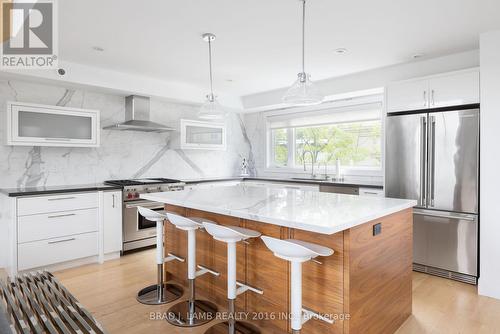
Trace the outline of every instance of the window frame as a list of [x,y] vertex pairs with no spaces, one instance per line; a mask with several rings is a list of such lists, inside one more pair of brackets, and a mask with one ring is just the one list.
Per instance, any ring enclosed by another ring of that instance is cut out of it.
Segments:
[[[288,151],[288,156],[287,165],[278,165],[274,163],[274,140],[270,123],[268,117],[276,115],[310,111],[312,112],[331,107],[322,104],[317,106],[297,108],[289,108],[266,113],[265,117],[266,119],[266,166],[265,170],[268,172],[285,172],[291,174],[301,174],[310,171],[310,164],[306,164],[306,171],[304,171],[303,166],[295,166],[295,153],[296,149],[295,136],[295,127],[291,127],[287,128]],[[343,174],[347,175],[370,176],[383,176],[383,171],[385,148],[385,115],[384,110],[383,95],[377,95],[337,101],[332,101],[332,107],[352,107],[352,106],[377,102],[381,103],[379,120],[381,128],[381,138],[380,142],[381,156],[381,163],[379,167],[361,166],[342,166]],[[326,169],[327,173],[332,174],[336,173],[335,165],[328,165]],[[324,171],[324,165],[315,164],[315,170]],[[318,126],[312,124],[310,126]]]

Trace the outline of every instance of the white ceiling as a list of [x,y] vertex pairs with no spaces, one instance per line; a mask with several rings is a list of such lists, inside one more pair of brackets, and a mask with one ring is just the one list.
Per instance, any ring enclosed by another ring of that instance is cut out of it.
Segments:
[[[207,46],[199,36],[205,32],[213,32],[218,36],[214,46],[215,89],[240,96],[287,86],[294,81],[300,65],[300,5],[298,0],[183,0],[177,1],[147,0],[65,0],[60,2],[60,55],[62,60],[205,87],[208,83]],[[478,48],[479,33],[500,28],[500,0],[348,0],[309,0],[307,4],[308,18],[306,30],[306,70],[317,80],[410,61],[413,54],[422,53],[428,58]],[[348,48],[348,54],[338,55],[333,51],[337,48]],[[96,52],[92,46],[104,47],[104,52]]]

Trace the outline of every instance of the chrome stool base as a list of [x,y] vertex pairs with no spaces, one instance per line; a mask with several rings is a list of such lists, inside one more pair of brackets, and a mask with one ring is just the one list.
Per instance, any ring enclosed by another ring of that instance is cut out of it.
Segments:
[[168,311],[167,321],[173,325],[181,327],[196,327],[207,323],[215,319],[217,314],[217,307],[215,304],[205,300],[195,300],[192,302],[186,300],[171,307]]
[[140,303],[148,305],[159,305],[169,303],[174,301],[180,298],[183,294],[183,289],[181,286],[174,284],[163,284],[163,291],[162,296],[159,290],[157,284],[152,285],[142,289],[138,292],[137,299]]
[[247,322],[239,321],[233,321],[234,326],[234,330],[231,331],[229,320],[225,322],[219,323],[213,326],[206,331],[205,330],[205,334],[260,334],[261,332],[257,327]]

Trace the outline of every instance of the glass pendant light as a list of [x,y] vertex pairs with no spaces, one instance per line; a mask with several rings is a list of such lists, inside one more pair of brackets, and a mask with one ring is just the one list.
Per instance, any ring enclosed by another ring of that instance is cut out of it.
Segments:
[[298,78],[288,90],[282,98],[282,101],[288,104],[298,106],[320,104],[324,99],[324,97],[310,79],[310,74],[305,72],[305,10],[306,0],[300,0],[302,3],[302,72],[298,74]]
[[225,117],[226,113],[225,108],[218,103],[217,98],[214,94],[213,89],[212,59],[212,53],[211,44],[216,38],[215,34],[210,33],[206,33],[202,35],[204,41],[208,42],[209,58],[210,87],[210,93],[206,96],[206,100],[201,107],[198,113],[198,118],[202,119],[211,120],[221,120]]

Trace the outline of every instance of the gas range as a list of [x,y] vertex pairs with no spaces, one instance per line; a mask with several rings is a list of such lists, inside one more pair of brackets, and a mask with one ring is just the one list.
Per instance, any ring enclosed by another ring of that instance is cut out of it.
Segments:
[[123,187],[123,201],[126,202],[137,200],[139,200],[140,194],[146,193],[157,192],[172,191],[183,190],[185,185],[184,183],[178,180],[165,178],[145,178],[143,179],[113,180],[105,181],[106,185],[107,184],[115,185]]
[[123,187],[123,213],[123,251],[127,251],[131,250],[156,245],[156,223],[148,220],[139,214],[138,207],[144,207],[156,211],[164,211],[164,204],[141,199],[140,195],[146,193],[183,190],[185,185],[182,181],[163,178],[146,178],[142,179],[116,180],[105,181],[104,183]]

